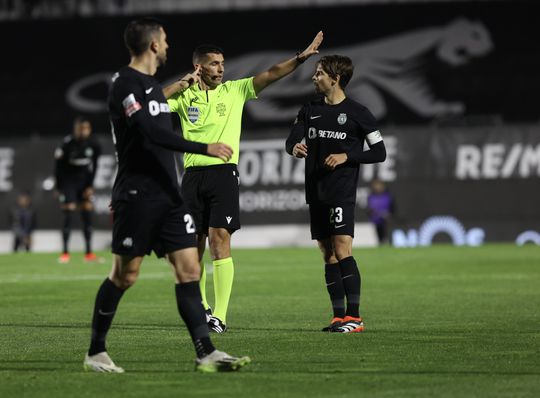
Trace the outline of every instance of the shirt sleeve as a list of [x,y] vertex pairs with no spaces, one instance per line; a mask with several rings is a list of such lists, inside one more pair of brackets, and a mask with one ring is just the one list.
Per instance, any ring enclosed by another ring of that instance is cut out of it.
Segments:
[[208,146],[209,145],[186,140],[180,135],[175,134],[173,131],[162,127],[155,122],[153,117],[150,113],[148,104],[143,93],[144,89],[142,86],[133,83],[122,79],[122,81],[117,81],[115,85],[115,101],[120,104],[127,123],[131,127],[135,127],[150,143],[173,151],[194,153],[206,155]]
[[304,105],[300,110],[294,122],[289,135],[286,141],[285,149],[288,154],[292,155],[292,151],[294,147],[297,143],[301,142],[305,135],[305,119],[306,111]]
[[254,77],[248,77],[250,78],[246,78],[234,81],[236,87],[241,96],[244,100],[245,101],[247,101],[251,99],[257,98],[257,94],[256,93],[253,85],[253,81]]
[[[347,151],[348,162],[363,164],[383,162],[386,158],[386,151],[382,137],[382,136],[378,128],[378,124],[375,118],[370,111],[366,107],[359,115],[357,122],[359,124],[362,136],[358,143],[352,147],[348,153]],[[364,141],[366,141],[371,150],[365,151],[364,152]]]
[[180,109],[180,104],[178,99],[179,97],[179,95],[175,95],[167,100],[171,113],[176,112]]
[[63,179],[65,164],[65,155],[66,145],[65,143],[60,146],[56,148],[54,154],[55,162],[54,167],[55,185],[56,189],[61,189],[63,185]]

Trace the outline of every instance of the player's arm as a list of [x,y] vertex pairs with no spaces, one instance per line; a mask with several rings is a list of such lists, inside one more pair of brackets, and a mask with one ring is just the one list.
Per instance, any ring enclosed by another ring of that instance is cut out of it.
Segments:
[[227,162],[232,155],[232,149],[228,145],[219,143],[207,144],[185,140],[182,136],[160,126],[154,121],[153,117],[149,112],[149,108],[142,94],[142,88],[134,85],[124,85],[123,87],[119,87],[117,100],[122,104],[128,125],[137,127],[144,137],[154,144],[173,151],[194,153],[206,155],[214,157],[218,157]]
[[286,141],[285,149],[287,153],[298,158],[305,158],[307,155],[307,146],[301,142],[305,135],[304,112],[305,112],[303,107],[299,113],[294,123],[290,133]]
[[192,73],[188,73],[180,79],[173,83],[163,88],[163,93],[166,99],[168,99],[174,95],[180,93],[184,91],[193,85],[199,82],[200,76],[200,65]]
[[260,93],[265,88],[269,85],[293,72],[299,65],[313,55],[319,53],[318,49],[323,40],[323,32],[319,31],[310,45],[302,52],[295,57],[287,60],[278,64],[274,65],[267,70],[255,76],[253,80],[253,84],[256,94]]
[[370,149],[367,151],[363,151],[363,141],[353,147],[349,152],[345,153],[331,154],[325,160],[325,166],[332,170],[338,166],[347,162],[357,164],[368,164],[384,162],[386,158],[386,149],[380,132],[377,130],[365,136]]
[[92,167],[87,183],[87,187],[92,187],[95,177],[97,171],[98,163],[99,158],[101,154],[101,146],[97,140],[93,140],[93,144]]
[[55,162],[54,167],[55,187],[58,191],[61,189],[63,182],[63,174],[65,163],[65,156],[66,143],[56,149],[54,154]]

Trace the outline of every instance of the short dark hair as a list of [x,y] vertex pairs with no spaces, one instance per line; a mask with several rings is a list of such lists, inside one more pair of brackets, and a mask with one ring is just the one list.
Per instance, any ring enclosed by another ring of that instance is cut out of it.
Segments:
[[192,60],[194,64],[198,62],[202,56],[206,56],[205,55],[210,53],[215,54],[222,54],[223,56],[224,52],[223,49],[213,44],[202,44],[198,46],[194,49]]
[[157,19],[145,17],[143,18],[131,21],[127,26],[124,32],[124,42],[131,55],[138,56],[145,52],[148,48],[153,38],[158,34],[163,26]]
[[74,124],[79,124],[84,123],[86,122],[91,123],[89,118],[85,116],[78,116],[74,118]]
[[342,90],[346,87],[353,75],[354,67],[350,58],[346,56],[336,55],[331,55],[327,56],[323,56],[318,62],[323,70],[331,77],[336,80],[338,75],[340,76],[339,84]]

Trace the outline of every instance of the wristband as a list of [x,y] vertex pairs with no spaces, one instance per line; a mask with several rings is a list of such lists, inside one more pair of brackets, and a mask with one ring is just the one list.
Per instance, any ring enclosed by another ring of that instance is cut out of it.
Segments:
[[306,58],[301,58],[300,56],[300,52],[297,52],[295,58],[298,63],[301,64],[305,62]]

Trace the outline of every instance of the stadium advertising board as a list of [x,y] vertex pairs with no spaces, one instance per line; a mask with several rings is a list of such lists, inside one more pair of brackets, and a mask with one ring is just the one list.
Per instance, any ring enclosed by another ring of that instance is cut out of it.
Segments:
[[[367,165],[361,168],[357,199],[357,221],[367,221],[365,209],[371,179],[376,178],[384,180],[397,201],[397,211],[391,221],[394,243],[399,246],[417,246],[439,241],[475,245],[491,241],[515,241],[520,237],[526,241],[537,241],[533,231],[540,232],[540,188],[537,183],[540,176],[540,132],[538,126],[518,127],[520,126],[487,128],[389,128],[383,131],[388,153],[387,162],[377,165]],[[241,190],[240,203],[243,225],[308,224],[308,218],[303,189],[304,162],[287,155],[284,150],[285,129],[282,138],[276,138],[275,131],[267,133],[265,139],[242,141],[239,167]],[[29,142],[18,141],[0,148],[0,199],[3,208],[8,209],[14,203],[16,193],[22,189],[31,191],[38,216],[38,227],[42,229],[60,228],[60,212],[52,191],[53,151],[59,140],[47,140]],[[115,172],[115,160],[112,142],[107,139],[101,139],[104,151],[99,160],[95,183],[96,190],[97,228],[105,229],[110,227],[109,204],[111,188]],[[0,229],[9,229],[6,216],[0,220]]]

